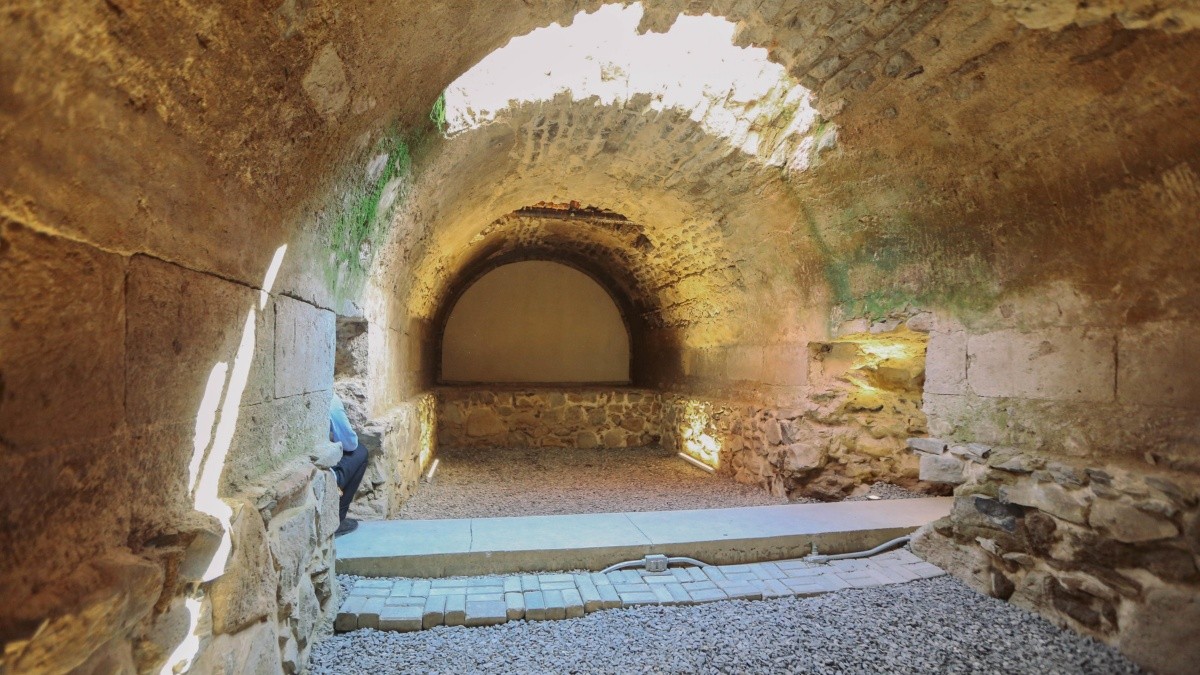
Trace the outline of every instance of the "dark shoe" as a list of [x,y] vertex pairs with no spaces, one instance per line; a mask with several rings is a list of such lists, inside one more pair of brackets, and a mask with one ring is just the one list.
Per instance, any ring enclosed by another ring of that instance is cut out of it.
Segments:
[[357,519],[347,517],[347,518],[342,521],[335,532],[335,537],[338,537],[353,531],[357,529],[359,523]]

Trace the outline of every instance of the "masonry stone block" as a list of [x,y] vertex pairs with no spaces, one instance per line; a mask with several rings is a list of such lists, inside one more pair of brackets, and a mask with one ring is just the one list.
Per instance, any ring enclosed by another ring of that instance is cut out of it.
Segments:
[[803,386],[808,383],[809,357],[809,351],[806,345],[800,344],[780,344],[763,347],[763,381],[769,384],[780,386]]
[[275,331],[274,354],[275,382],[274,393],[277,398],[288,397],[331,389],[334,369],[336,324],[334,312],[282,295],[275,299]]
[[[274,326],[271,304],[260,308],[260,293],[255,289],[139,254],[130,260],[127,295],[128,311],[128,332],[126,345],[128,414],[132,423],[196,420],[198,415],[230,409],[222,403],[226,394],[240,388],[239,406],[270,401],[274,387],[271,354]],[[239,358],[248,361],[248,375],[240,375]]]
[[932,332],[926,349],[924,392],[938,394],[963,394],[967,392],[967,334],[962,332]]
[[948,455],[934,455],[921,453],[920,458],[919,478],[924,481],[954,484],[960,484],[965,481],[964,474],[964,463],[961,459]]
[[1005,330],[979,335],[971,335],[968,339],[968,380],[972,391],[979,395],[991,397],[1025,397],[1039,399],[1083,401],[1111,401],[1114,397],[1116,363],[1114,333],[1106,330],[1077,328],[1057,328],[1026,333],[1014,330]]
[[35,232],[7,221],[0,230],[0,302],[4,317],[0,322],[0,439],[21,448],[79,439],[103,437],[116,432],[123,419],[125,348],[124,258],[81,244]]
[[272,561],[268,546],[266,526],[258,511],[249,504],[242,504],[236,511],[231,523],[232,550],[223,574],[215,579],[209,587],[209,598],[212,604],[213,631],[217,633],[235,633],[265,617],[273,615],[276,608],[276,592],[279,580],[279,575]]
[[765,374],[765,359],[764,348],[757,346],[737,346],[728,349],[726,369],[728,379],[732,381],[750,381],[755,382],[762,381]]
[[1117,390],[1120,403],[1200,409],[1200,323],[1174,322],[1157,322],[1123,328],[1119,336]]
[[1139,543],[1176,537],[1181,531],[1172,521],[1161,514],[1152,513],[1139,509],[1134,505],[1113,500],[1101,499],[1094,503],[1088,517],[1090,526],[1108,531],[1116,540],[1127,543]]
[[280,598],[291,598],[301,576],[305,572],[317,546],[314,510],[312,504],[305,504],[274,515],[268,526],[268,543],[275,566],[279,573],[278,589]]

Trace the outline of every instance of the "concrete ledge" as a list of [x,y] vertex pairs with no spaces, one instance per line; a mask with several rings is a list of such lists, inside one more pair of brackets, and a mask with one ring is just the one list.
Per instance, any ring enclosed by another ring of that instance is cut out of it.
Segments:
[[821,553],[829,554],[868,549],[949,514],[952,498],[925,498],[921,499],[810,504],[683,511],[476,519],[362,522],[357,531],[336,540],[337,572],[365,576],[434,577],[577,569],[599,570],[614,563],[654,553],[693,557],[713,565],[792,559],[811,553],[814,542]]

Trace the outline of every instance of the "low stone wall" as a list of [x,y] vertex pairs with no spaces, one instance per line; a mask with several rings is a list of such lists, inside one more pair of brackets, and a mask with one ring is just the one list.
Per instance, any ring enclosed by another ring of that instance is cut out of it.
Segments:
[[29,639],[6,643],[0,670],[10,673],[41,672],[157,672],[161,669],[201,673],[299,673],[305,670],[311,645],[318,636],[329,633],[340,598],[334,571],[333,531],[338,527],[338,493],[332,472],[302,460],[267,477],[260,486],[223,501],[231,508],[227,534],[218,519],[198,515],[189,532],[161,541],[155,549],[111,553],[86,564],[60,583],[62,593],[84,598],[73,610],[51,618]]
[[811,343],[786,366],[803,376],[789,403],[783,406],[766,399],[771,392],[756,394],[751,402],[715,398],[665,397],[664,446],[716,461],[719,469],[741,482],[759,485],[777,495],[795,495],[829,500],[840,499],[879,480],[913,488],[937,491],[937,486],[918,483],[916,458],[906,453],[906,438],[926,432],[926,418],[921,409],[926,339],[924,333],[905,326],[875,333],[853,333],[828,342]]
[[924,431],[924,419],[914,403],[899,405],[888,411],[864,411],[850,398],[829,402],[805,401],[792,408],[779,408],[717,400],[695,399],[677,396],[666,399],[664,446],[672,450],[717,459],[718,470],[743,483],[758,485],[779,496],[802,496],[830,500],[840,499],[875,482],[885,481],[911,488],[938,491],[938,487],[917,482],[918,461],[904,450],[907,436]]
[[921,532],[912,549],[981,591],[1036,611],[1060,624],[1115,645],[1140,664],[1160,673],[1190,672],[1200,660],[1200,644],[1195,639],[1200,610],[1200,477],[1143,464],[1091,461],[975,444],[953,444],[929,438],[913,442],[922,465],[922,477],[960,484],[951,515]]
[[[436,426],[436,397],[428,394],[403,403],[381,418],[364,419],[361,423],[356,419],[355,406],[348,405],[360,442],[368,449],[368,467],[362,483],[350,508],[350,514],[361,519],[382,519],[395,516],[403,504],[416,490],[421,474],[433,457],[435,448],[434,437]],[[336,388],[341,392],[344,386],[340,382]],[[344,400],[351,401],[349,397],[343,396]]]
[[662,401],[654,392],[628,388],[479,388],[445,387],[438,390],[438,444],[443,447],[535,447],[620,448],[658,445],[661,439]]

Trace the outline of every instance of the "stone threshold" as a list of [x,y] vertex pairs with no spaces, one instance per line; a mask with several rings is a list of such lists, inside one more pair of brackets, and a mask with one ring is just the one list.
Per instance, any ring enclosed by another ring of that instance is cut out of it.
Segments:
[[846,589],[895,584],[940,576],[946,572],[903,549],[867,558],[816,563],[800,559],[744,564],[673,568],[660,574],[639,570],[622,570],[606,573],[530,574],[443,579],[361,579],[356,581],[335,619],[335,631],[346,632],[364,628],[403,632],[423,630],[439,626],[489,626],[517,620],[551,620],[577,618],[596,611],[643,605],[690,605],[732,599],[754,600],[787,597],[807,597]]
[[949,514],[952,498],[921,498],[913,499],[688,510],[465,519],[370,521],[336,541],[336,571],[359,576],[424,578],[534,572],[550,569],[601,570],[617,561],[639,559],[650,553],[691,557],[712,565],[748,564],[761,561],[798,559],[817,550],[824,554],[867,550]]

